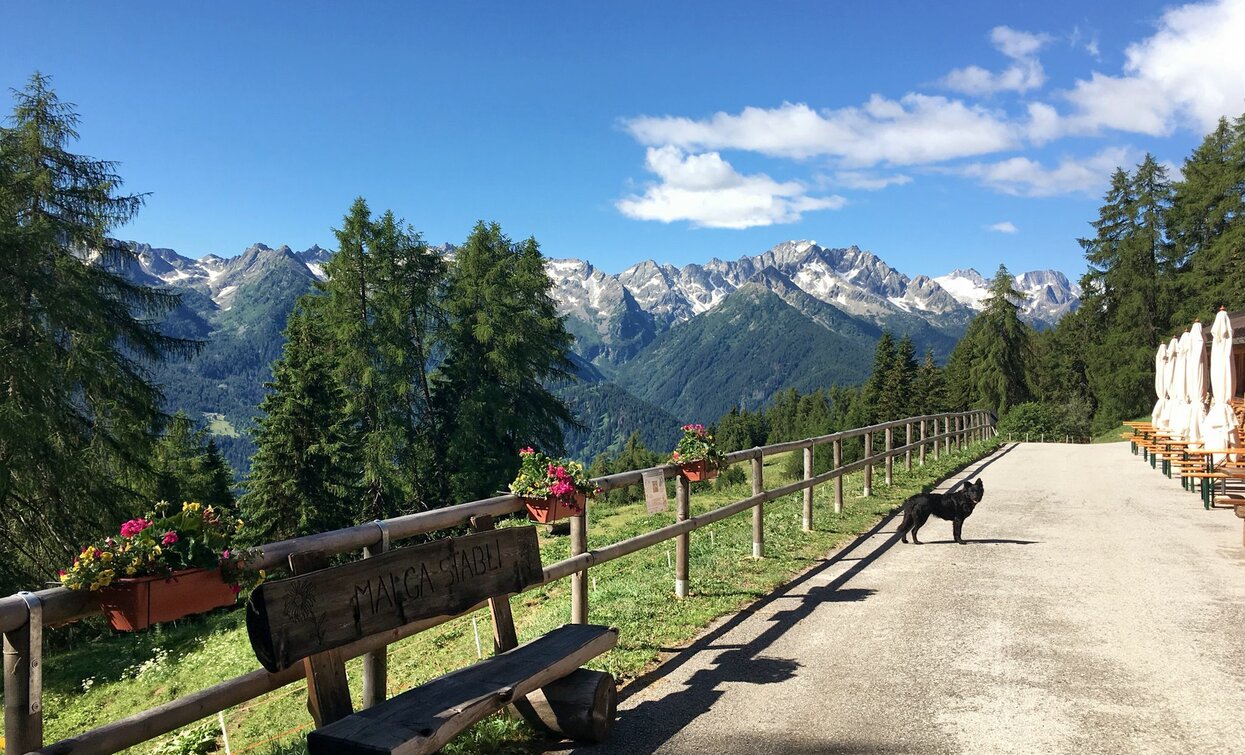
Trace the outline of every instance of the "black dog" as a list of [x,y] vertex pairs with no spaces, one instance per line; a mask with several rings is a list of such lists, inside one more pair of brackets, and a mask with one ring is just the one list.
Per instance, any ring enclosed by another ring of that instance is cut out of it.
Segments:
[[945,520],[953,521],[954,538],[957,543],[966,544],[961,537],[961,531],[964,520],[972,514],[977,503],[981,501],[983,494],[983,482],[979,479],[974,483],[965,482],[964,487],[958,491],[946,494],[936,493],[927,493],[919,494],[908,499],[903,506],[903,519],[898,530],[904,543],[908,543],[907,536],[910,530],[914,544],[921,544],[917,537],[917,532],[925,523],[931,514]]

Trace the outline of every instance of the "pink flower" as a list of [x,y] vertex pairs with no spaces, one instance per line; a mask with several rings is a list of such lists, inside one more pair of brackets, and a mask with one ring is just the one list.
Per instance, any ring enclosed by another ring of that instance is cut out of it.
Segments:
[[560,479],[565,479],[567,476],[567,472],[564,466],[558,466],[554,471],[554,475]]
[[519,451],[520,455],[531,455],[535,453],[534,449],[530,446],[524,448]]
[[179,540],[177,533],[171,530],[164,534],[162,539],[161,544],[166,546],[175,543]]
[[138,518],[123,523],[120,533],[124,538],[131,538],[152,525],[152,522],[142,518]]
[[241,591],[241,587],[237,584],[232,584],[234,585],[230,585],[230,589],[233,594],[236,595]]
[[225,560],[229,559],[231,554],[230,550],[227,549],[222,552],[221,558]]

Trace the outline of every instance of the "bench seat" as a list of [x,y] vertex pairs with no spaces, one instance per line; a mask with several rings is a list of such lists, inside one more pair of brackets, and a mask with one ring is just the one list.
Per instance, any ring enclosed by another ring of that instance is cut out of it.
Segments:
[[308,735],[308,749],[311,755],[401,754],[412,755],[435,752],[461,731],[519,698],[569,674],[589,660],[613,648],[617,644],[618,629],[595,625],[566,625],[515,648],[433,680],[371,707],[349,715],[312,732]]

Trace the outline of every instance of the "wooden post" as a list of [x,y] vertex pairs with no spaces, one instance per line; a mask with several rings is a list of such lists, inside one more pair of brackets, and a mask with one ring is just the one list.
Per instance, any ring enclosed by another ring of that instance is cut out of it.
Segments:
[[21,755],[43,747],[42,688],[42,603],[33,593],[19,593],[27,603],[29,617],[25,626],[3,634],[4,711],[5,734],[4,743],[4,755]]
[[893,479],[892,470],[893,472],[893,459],[892,455],[893,447],[893,428],[888,426],[885,430],[885,451],[886,455],[885,462],[885,482],[887,486],[891,486]]
[[873,465],[873,451],[872,447],[873,437],[872,431],[865,433],[864,438],[864,479],[863,496],[867,497],[871,496]]
[[[675,576],[675,595],[679,598],[686,598],[688,594],[690,533],[684,533],[676,537]],[[684,521],[690,517],[690,483],[685,476],[679,475],[677,479],[676,494],[676,521]]]
[[[571,575],[571,624],[587,624],[588,618],[587,568],[576,572]],[[570,549],[572,557],[587,552],[587,503],[583,514],[570,517]]]
[[957,450],[961,451],[965,449],[967,445],[966,431],[967,423],[967,418],[964,416],[959,416],[956,418],[957,430]]
[[[834,509],[835,513],[842,513],[843,509],[843,482],[841,474],[834,478]],[[836,438],[833,443],[833,468],[836,470],[840,469],[842,462],[842,439]]]
[[[307,705],[317,729],[351,715],[353,711],[343,658],[339,649],[332,649],[307,657],[303,661],[307,683]],[[322,552],[293,553],[288,558],[292,575],[299,575],[328,568],[329,558]]]
[[[387,695],[387,645],[363,656],[362,708],[369,708],[385,700]],[[365,548],[363,554],[365,559],[389,551],[390,539],[388,525],[378,520],[373,522],[380,530],[381,542],[376,546]],[[491,529],[491,516],[488,524]]]
[[919,451],[919,462],[921,466],[924,466],[926,462],[926,455],[927,443],[925,442],[926,436],[926,420],[922,419],[919,426],[919,438],[920,442]]
[[[808,487],[803,492],[803,531],[812,531],[813,527],[813,487]],[[804,480],[812,479],[813,473],[814,448],[811,444],[803,450],[804,472]]]
[[[757,504],[753,509],[753,539],[752,554],[754,558],[762,558],[764,554],[764,504]],[[763,474],[763,459],[760,449],[755,449],[757,454],[752,460],[752,492],[754,496],[759,495],[764,491]]]
[[[488,601],[493,628],[493,644],[495,653],[501,653],[517,647],[517,634],[514,623],[508,596],[503,595],[499,597],[491,597]],[[482,515],[470,518],[471,528],[477,533],[494,529],[494,518],[490,515]]]
[[944,454],[950,454],[951,450],[951,418],[948,416],[943,419],[943,432],[944,436],[943,440],[944,448],[943,450]]
[[905,426],[906,431],[905,436],[905,444],[906,448],[905,455],[905,464],[907,472],[912,470],[912,452],[911,447],[913,439],[913,431],[912,424],[909,420]]

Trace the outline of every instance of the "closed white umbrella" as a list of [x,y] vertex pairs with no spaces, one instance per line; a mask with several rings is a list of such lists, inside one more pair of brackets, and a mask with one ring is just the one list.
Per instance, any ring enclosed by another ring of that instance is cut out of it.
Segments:
[[[1232,345],[1233,331],[1227,313],[1221,309],[1212,325],[1211,334],[1212,340],[1210,360],[1209,379],[1211,390],[1211,406],[1203,419],[1202,428],[1206,448],[1230,448],[1236,446],[1238,439],[1236,418],[1228,403],[1234,386],[1233,377]],[[1215,455],[1215,464],[1223,460],[1223,455]]]
[[1167,347],[1165,343],[1161,343],[1158,347],[1155,360],[1155,376],[1154,383],[1157,400],[1152,412],[1152,423],[1155,427],[1159,426],[1166,401],[1166,375]]
[[1185,366],[1186,382],[1185,386],[1187,419],[1186,424],[1186,439],[1192,447],[1201,447],[1203,435],[1201,431],[1202,419],[1204,415],[1204,402],[1206,378],[1206,357],[1201,322],[1195,322],[1188,333],[1188,347]]
[[1186,386],[1186,362],[1189,346],[1189,334],[1186,330],[1177,340],[1176,357],[1172,371],[1172,380],[1168,388],[1170,413],[1168,433],[1175,439],[1183,440],[1187,433],[1188,420]]
[[1166,398],[1158,429],[1170,432],[1176,395],[1175,388],[1179,346],[1178,338],[1172,337],[1167,346],[1167,360],[1165,366],[1165,392]]

